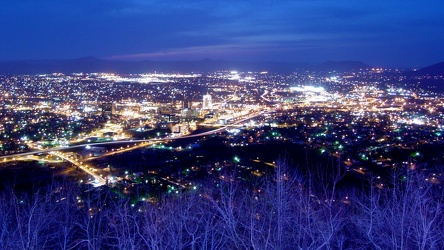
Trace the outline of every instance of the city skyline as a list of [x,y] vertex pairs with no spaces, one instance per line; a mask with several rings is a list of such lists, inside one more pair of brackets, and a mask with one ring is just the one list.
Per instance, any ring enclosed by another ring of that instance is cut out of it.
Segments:
[[249,249],[267,247],[278,249],[423,249],[444,249],[444,230],[443,203],[444,113],[443,74],[422,70],[412,71],[387,68],[362,68],[346,71],[302,70],[288,73],[223,70],[206,73],[143,73],[139,74],[95,72],[14,74],[0,74],[0,228],[0,249],[67,249],[151,249]]
[[440,47],[444,39],[437,34],[442,33],[444,25],[442,18],[444,4],[438,1],[417,2],[409,1],[378,1],[354,3],[347,1],[247,1],[239,2],[231,1],[215,2],[205,1],[169,2],[151,1],[147,2],[135,1],[120,2],[116,1],[78,1],[74,3],[48,0],[44,2],[35,3],[28,1],[3,2],[0,30],[4,35],[0,43],[1,61],[21,60],[66,59],[93,56],[104,59],[138,61],[145,60],[161,61],[182,60],[200,60],[204,59],[246,61],[270,61],[316,63],[332,60],[358,60],[376,66],[411,67],[427,66],[444,60]]

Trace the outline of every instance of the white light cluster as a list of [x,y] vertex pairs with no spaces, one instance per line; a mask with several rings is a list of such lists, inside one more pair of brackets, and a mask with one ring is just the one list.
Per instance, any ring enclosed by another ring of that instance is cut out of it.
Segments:
[[322,93],[326,91],[325,90],[323,87],[305,86],[299,87],[300,86],[296,86],[294,87],[290,87],[291,92],[292,91],[305,92]]

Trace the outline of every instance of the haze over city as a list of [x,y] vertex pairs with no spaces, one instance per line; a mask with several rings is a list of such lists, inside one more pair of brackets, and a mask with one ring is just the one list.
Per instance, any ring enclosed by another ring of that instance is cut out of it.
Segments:
[[359,60],[373,66],[410,67],[424,67],[444,60],[444,53],[441,48],[444,43],[444,3],[438,0],[418,1],[327,1],[323,0],[307,1],[274,1],[270,0],[248,1],[204,1],[200,0],[182,1],[96,1],[31,1],[19,0],[15,1],[1,1],[0,6],[0,31],[2,35],[0,42],[0,60],[70,59],[88,56],[117,60],[199,60],[204,59],[244,61],[276,61],[310,63],[321,63],[328,60]]

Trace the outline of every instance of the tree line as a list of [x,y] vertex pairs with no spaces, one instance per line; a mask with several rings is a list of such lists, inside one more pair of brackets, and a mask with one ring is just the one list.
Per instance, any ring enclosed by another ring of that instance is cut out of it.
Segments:
[[85,190],[73,183],[56,181],[45,187],[37,188],[31,192],[18,192],[11,188],[0,193],[0,249],[444,249],[443,191],[441,185],[428,181],[422,172],[396,169],[390,171],[391,177],[383,184],[378,178],[369,175],[361,188],[341,188],[339,184],[345,173],[337,166],[318,166],[303,174],[290,170],[286,161],[279,161],[273,175],[262,178],[254,184],[239,182],[235,172],[226,173],[224,180],[210,180],[200,185],[197,191],[185,191],[173,196],[165,196],[155,201],[134,202],[129,196],[117,196],[108,188]]

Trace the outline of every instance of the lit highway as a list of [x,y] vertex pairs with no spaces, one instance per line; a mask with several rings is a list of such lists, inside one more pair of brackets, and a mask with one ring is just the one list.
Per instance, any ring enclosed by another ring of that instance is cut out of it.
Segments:
[[24,153],[12,154],[8,155],[0,156],[0,159],[16,158],[18,157],[37,154],[49,153],[63,150],[72,149],[83,148],[88,145],[94,145],[94,146],[119,144],[132,143],[136,144],[146,142],[156,142],[183,139],[189,138],[200,137],[217,133],[225,130],[229,126],[225,126],[220,128],[205,132],[197,134],[182,136],[173,137],[169,137],[154,139],[150,139],[128,140],[119,140],[106,142],[92,143],[88,143],[77,145],[71,146],[57,147],[46,149],[37,150]]
[[77,160],[69,156],[64,155],[63,153],[54,151],[49,152],[49,153],[59,157],[66,161],[67,161],[78,167],[78,168],[92,176],[95,179],[94,186],[99,186],[106,185],[107,183],[105,179],[98,175],[93,172],[88,166]]
[[37,150],[29,152],[0,156],[0,159],[30,155],[48,153],[55,151],[58,151],[70,149],[83,148],[87,145],[92,145],[96,146],[103,145],[110,145],[117,144],[132,143],[155,142],[175,140],[182,139],[200,137],[215,134],[221,132],[225,130],[231,126],[236,125],[261,115],[264,113],[260,112],[250,114],[250,115],[246,117],[236,121],[232,124],[226,125],[221,125],[222,127],[208,131],[197,134],[188,135],[173,137],[169,137],[154,139],[125,140],[119,140],[106,142],[92,143],[86,143],[78,145],[71,146],[57,147],[46,149]]
[[166,141],[190,138],[200,137],[215,134],[223,131],[230,127],[230,126],[237,125],[251,119],[264,114],[262,111],[260,111],[248,115],[247,117],[241,118],[228,125],[225,125],[219,128],[197,134],[190,135],[186,135],[174,137],[169,137],[154,139],[126,140],[119,140],[107,142],[93,143],[88,143],[66,147],[58,147],[47,149],[37,150],[29,152],[0,156],[1,162],[6,162],[19,160],[23,159],[20,157],[31,155],[49,153],[57,156],[73,164],[85,172],[94,177],[95,181],[94,185],[97,186],[106,185],[106,180],[100,176],[96,174],[85,165],[75,159],[69,157],[58,151],[80,148],[83,148],[88,145],[95,145],[93,146],[106,145],[121,144],[130,143],[135,145],[129,148],[125,148],[124,150],[111,152],[104,156],[108,156],[113,154],[120,153],[133,150],[142,147],[148,146],[151,142],[155,142]]

